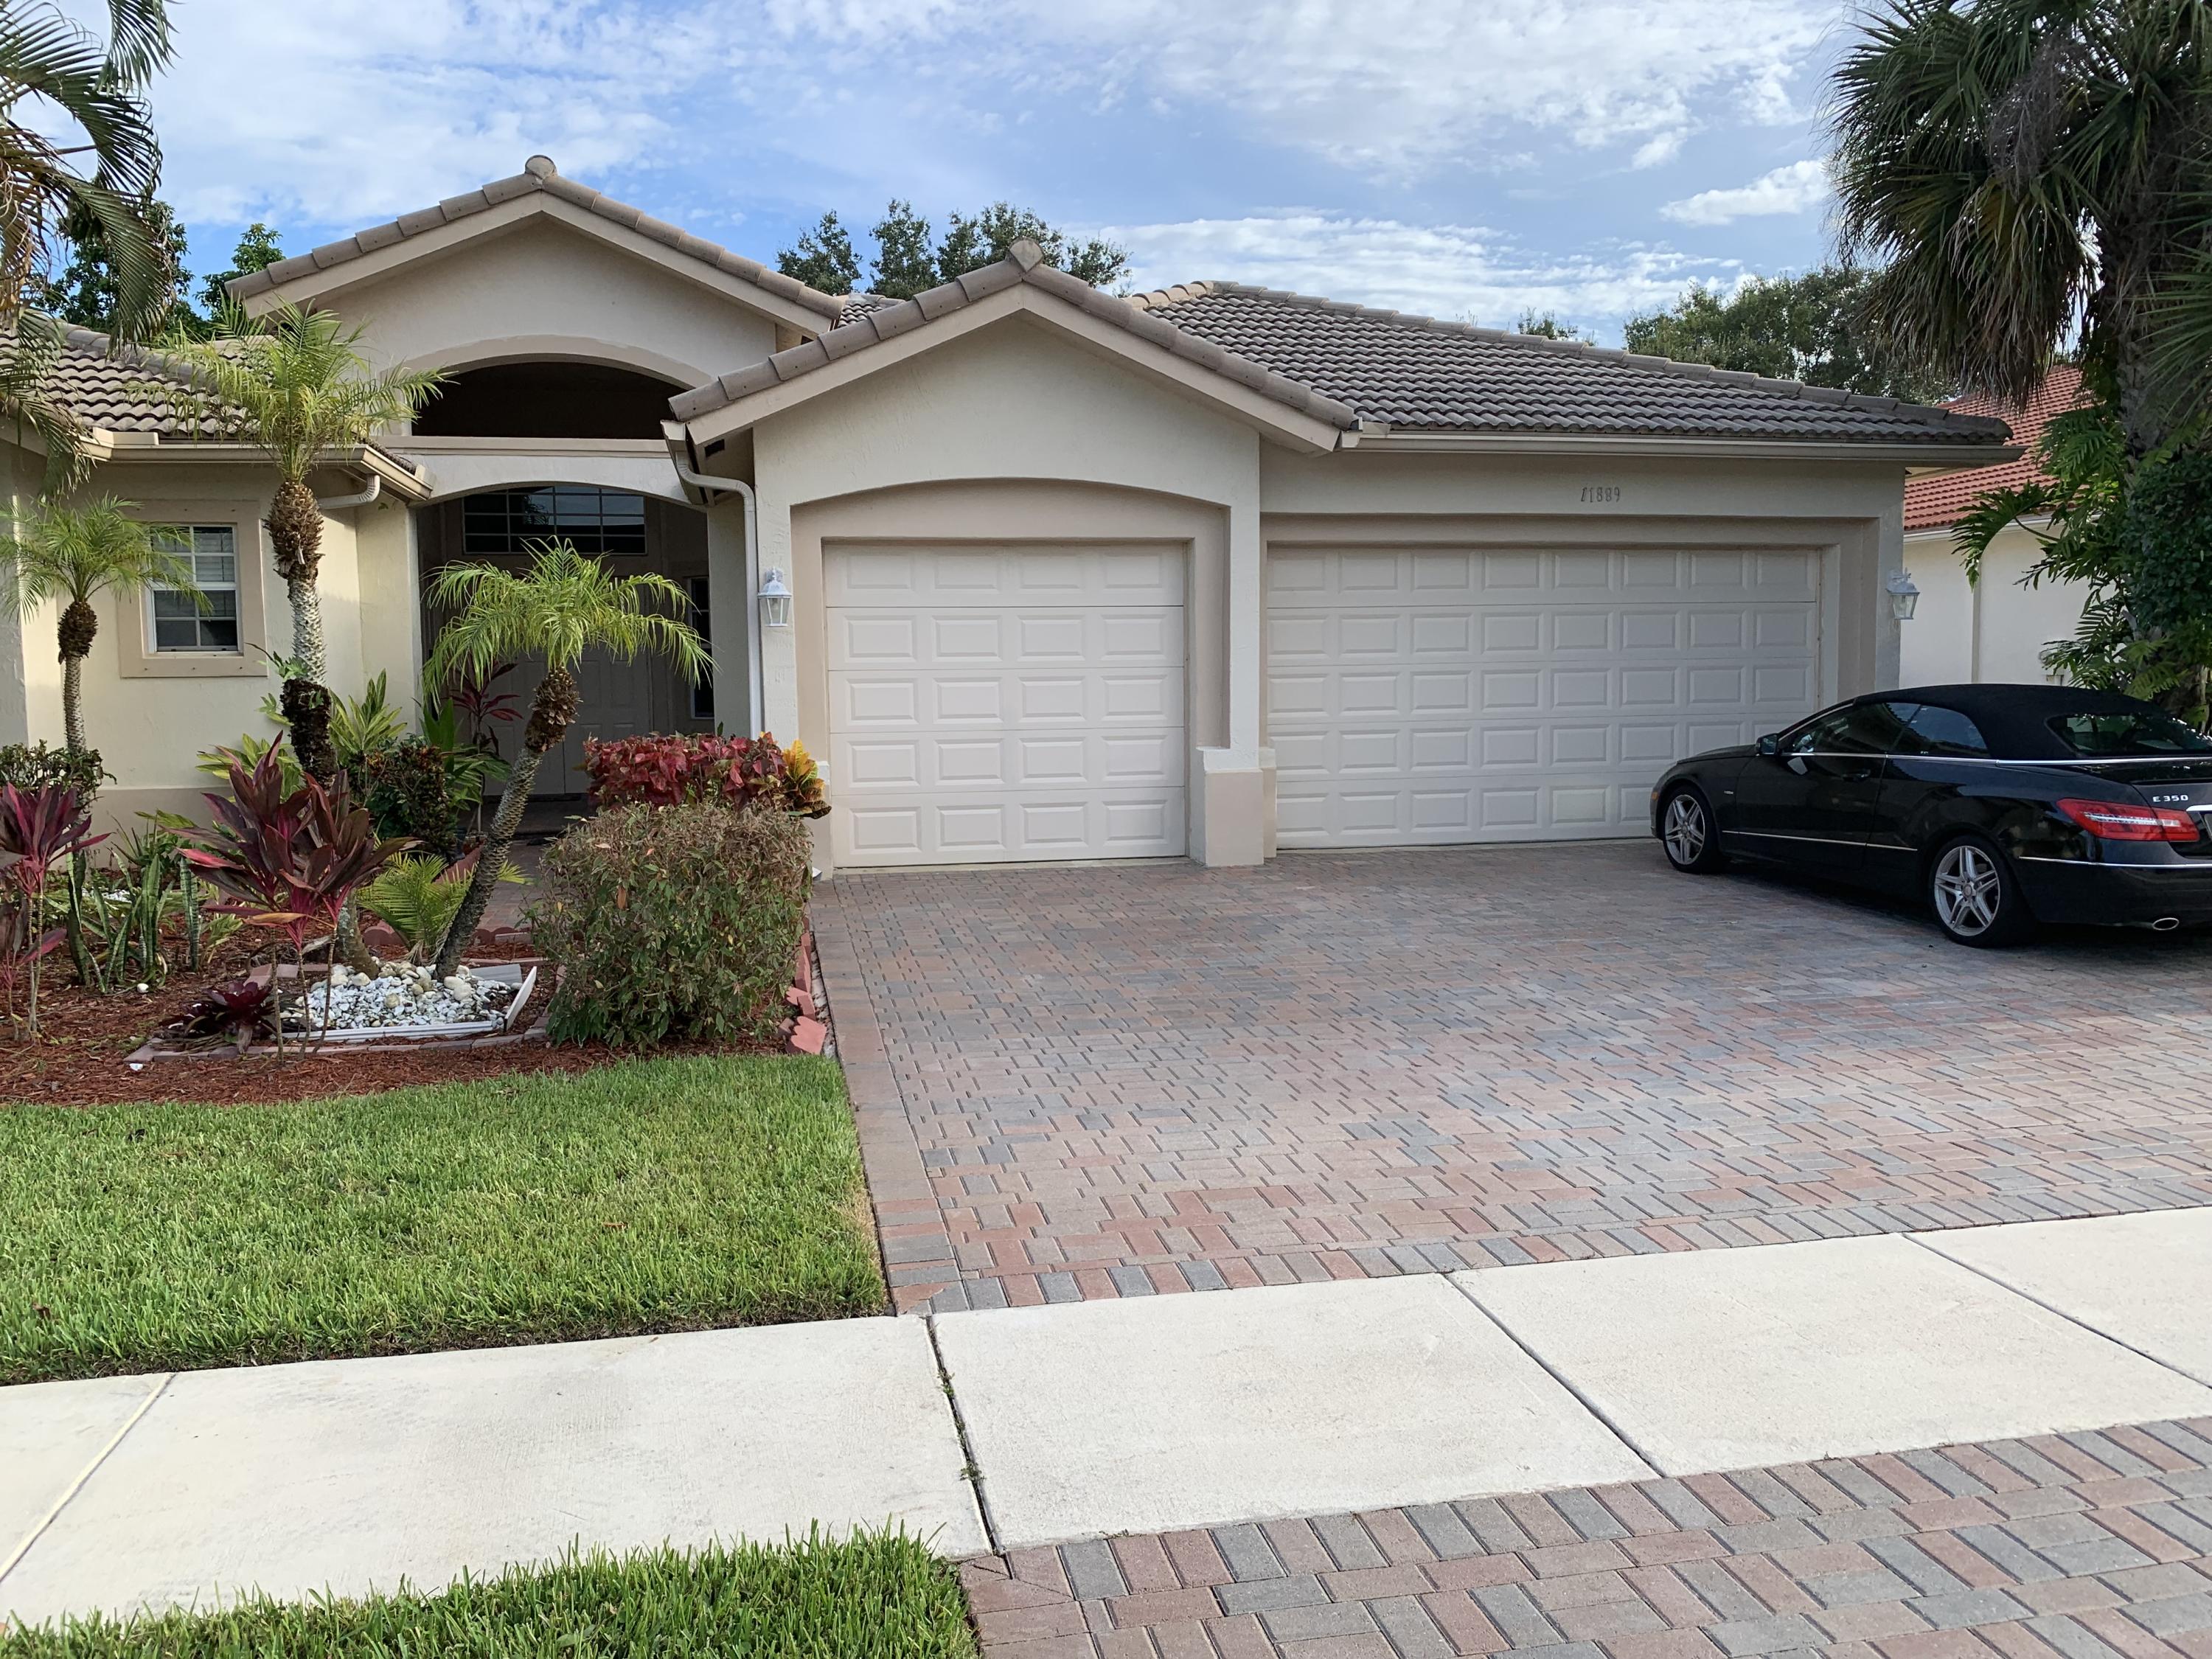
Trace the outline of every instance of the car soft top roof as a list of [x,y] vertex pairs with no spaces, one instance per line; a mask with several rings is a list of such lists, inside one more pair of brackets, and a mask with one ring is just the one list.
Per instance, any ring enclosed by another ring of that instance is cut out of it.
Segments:
[[2007,758],[2060,760],[2078,763],[2085,759],[2051,731],[2048,722],[2057,717],[2076,714],[2163,712],[2146,702],[2118,693],[2044,684],[1983,683],[1911,687],[1869,695],[1855,702],[1922,702],[1954,709],[1973,720],[1996,754]]

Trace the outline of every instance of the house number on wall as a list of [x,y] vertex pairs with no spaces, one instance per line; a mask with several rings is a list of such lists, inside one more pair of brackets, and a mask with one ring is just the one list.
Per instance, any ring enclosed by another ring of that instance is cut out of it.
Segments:
[[1580,501],[1583,504],[1601,503],[1615,503],[1622,499],[1622,488],[1617,485],[1586,484],[1581,488]]

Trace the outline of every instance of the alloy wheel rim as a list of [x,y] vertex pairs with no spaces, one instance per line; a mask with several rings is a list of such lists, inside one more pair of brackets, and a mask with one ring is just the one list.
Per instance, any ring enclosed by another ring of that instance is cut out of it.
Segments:
[[1693,798],[1686,794],[1676,796],[1668,807],[1664,835],[1666,847],[1676,863],[1686,866],[1695,863],[1704,851],[1707,837],[1703,812]]
[[1934,884],[1935,902],[1941,918],[1954,933],[1969,936],[1980,934],[1995,923],[2001,902],[2001,886],[1996,861],[1988,853],[1971,844],[1960,844],[1947,851],[1938,863]]

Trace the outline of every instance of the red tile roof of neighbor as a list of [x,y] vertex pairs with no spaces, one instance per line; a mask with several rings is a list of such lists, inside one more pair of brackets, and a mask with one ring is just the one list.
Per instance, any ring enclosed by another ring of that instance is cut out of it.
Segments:
[[2014,441],[2027,452],[2016,460],[1991,466],[1953,471],[1909,479],[1905,487],[1904,526],[1908,532],[1955,524],[1977,497],[1993,489],[2015,487],[2045,478],[2036,461],[2036,447],[2045,428],[2054,417],[2086,402],[2079,368],[2062,364],[2054,368],[2023,407],[1986,397],[1973,397],[1951,401],[1943,406],[1956,413],[2000,417],[2011,426]]

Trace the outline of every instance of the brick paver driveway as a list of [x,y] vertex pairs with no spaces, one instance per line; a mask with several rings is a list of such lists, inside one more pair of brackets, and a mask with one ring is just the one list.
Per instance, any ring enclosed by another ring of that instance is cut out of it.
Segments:
[[1263,870],[1211,872],[1187,864],[842,874],[817,897],[830,993],[880,1021],[888,1121],[910,1123],[928,1184],[883,1207],[901,1306],[977,1306],[1738,1244],[2212,1203],[2212,940],[2085,933],[2000,954],[1950,946],[1920,917],[1826,889],[1750,874],[1696,881],[1673,874],[1650,842],[1283,856]]

